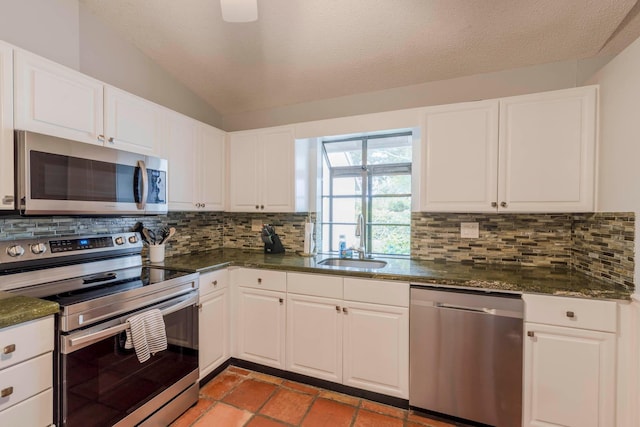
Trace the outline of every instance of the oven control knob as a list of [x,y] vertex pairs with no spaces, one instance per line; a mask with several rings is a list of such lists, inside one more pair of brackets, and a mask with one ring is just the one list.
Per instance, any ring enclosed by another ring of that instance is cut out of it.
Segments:
[[126,242],[124,242],[124,238],[122,237],[118,237],[115,239],[115,243],[118,245],[122,245]]
[[9,256],[14,257],[18,257],[24,254],[24,249],[22,246],[18,245],[15,245],[8,247],[6,251]]
[[138,237],[134,235],[135,236],[130,236],[128,239],[131,244],[134,244],[138,242]]
[[45,253],[47,249],[45,244],[43,243],[35,243],[37,244],[32,244],[30,247],[31,252],[36,255]]

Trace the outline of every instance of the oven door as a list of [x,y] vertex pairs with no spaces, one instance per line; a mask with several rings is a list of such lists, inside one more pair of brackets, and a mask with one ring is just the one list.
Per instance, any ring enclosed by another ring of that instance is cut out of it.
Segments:
[[166,302],[142,309],[137,313],[156,308],[162,310],[167,334],[168,349],[157,353],[144,363],[139,362],[134,350],[124,348],[126,319],[135,313],[131,313],[118,319],[59,337],[60,351],[58,363],[57,412],[58,426],[74,427],[136,425],[196,383],[198,378],[198,330],[197,291]]
[[23,215],[40,214],[126,214],[167,213],[167,160],[142,155],[25,131],[16,131],[16,150],[17,162],[16,175],[17,191],[17,207]]

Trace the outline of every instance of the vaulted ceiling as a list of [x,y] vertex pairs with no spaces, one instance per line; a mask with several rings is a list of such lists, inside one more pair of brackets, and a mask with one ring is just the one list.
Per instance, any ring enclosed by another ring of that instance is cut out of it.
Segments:
[[251,23],[227,23],[222,21],[219,0],[79,0],[90,10],[222,114],[232,114],[271,108],[524,66],[617,53],[640,36],[640,5],[634,0],[258,0],[258,20]]

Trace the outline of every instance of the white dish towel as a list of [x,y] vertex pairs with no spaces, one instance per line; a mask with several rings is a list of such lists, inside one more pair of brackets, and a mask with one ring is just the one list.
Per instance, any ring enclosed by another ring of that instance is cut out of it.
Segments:
[[161,311],[157,309],[154,309],[135,315],[127,319],[127,323],[125,349],[135,349],[136,354],[140,363],[147,361],[152,355],[160,351],[167,349],[167,340],[164,320]]

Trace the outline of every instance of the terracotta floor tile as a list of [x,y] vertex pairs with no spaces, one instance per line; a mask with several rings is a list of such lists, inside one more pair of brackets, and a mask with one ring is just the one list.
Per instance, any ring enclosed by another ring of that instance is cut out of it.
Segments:
[[232,407],[222,403],[218,403],[210,410],[203,415],[192,427],[242,427],[254,415],[250,412]]
[[215,403],[215,402],[209,399],[204,398],[200,398],[195,406],[194,406],[189,409],[179,418],[170,426],[175,427],[188,427],[205,412],[211,408]]
[[290,388],[303,393],[314,395],[318,394],[320,391],[318,388],[303,384],[286,380],[282,385],[285,387]]
[[240,384],[223,398],[224,402],[249,411],[256,412],[269,398],[273,393],[277,387],[276,385],[256,380],[250,378]]
[[360,409],[357,415],[356,420],[353,426],[356,427],[403,427],[404,421],[401,419],[382,414]]
[[200,394],[206,397],[209,397],[216,400],[220,400],[225,395],[245,379],[235,374],[224,371],[208,383],[200,390]]
[[263,416],[258,415],[252,419],[245,427],[288,427],[288,425],[275,420],[270,419]]
[[249,376],[251,373],[252,372],[235,366],[230,366],[225,370],[228,372],[236,374],[242,376]]
[[313,396],[282,388],[280,388],[273,397],[272,396],[260,411],[260,413],[285,422],[291,424],[298,425],[306,414],[313,400]]
[[267,382],[279,385],[283,383],[284,379],[280,378],[266,374],[261,373],[257,372],[251,372],[250,376],[256,379]]
[[383,414],[402,419],[406,418],[407,411],[399,408],[370,401],[363,399],[361,403],[361,408],[374,412]]
[[422,414],[409,411],[407,419],[412,422],[422,426],[437,427],[455,427],[455,424],[436,420]]
[[356,408],[336,401],[322,398],[318,398],[312,406],[309,412],[304,419],[301,425],[303,427],[325,427],[329,426],[333,427],[350,426],[354,416]]
[[358,406],[360,403],[360,399],[355,397],[344,394],[326,390],[321,390],[319,395],[322,397],[333,400],[353,406]]

